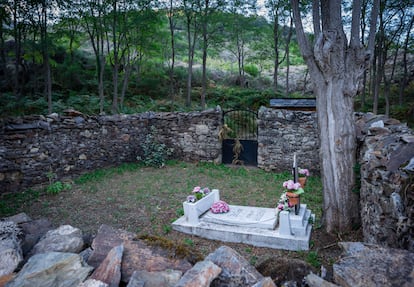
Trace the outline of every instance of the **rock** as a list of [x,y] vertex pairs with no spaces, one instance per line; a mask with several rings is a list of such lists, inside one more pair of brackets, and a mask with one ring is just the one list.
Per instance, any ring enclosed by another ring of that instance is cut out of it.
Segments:
[[17,224],[11,221],[1,221],[0,224],[0,277],[6,275],[11,274],[18,266],[23,260],[23,256],[22,251],[20,245],[22,233],[20,228],[17,225]]
[[252,286],[253,287],[277,287],[270,277],[266,277],[264,278]]
[[78,285],[78,287],[108,287],[108,284],[105,283],[101,281],[93,279],[89,279],[85,281]]
[[69,225],[63,225],[58,228],[47,232],[33,248],[31,254],[45,253],[54,251],[58,252],[79,253],[82,249],[84,245],[82,235],[82,231]]
[[122,273],[121,280],[127,283],[135,270],[145,270],[150,272],[159,271],[164,271],[170,269],[182,271],[184,273],[193,266],[187,260],[178,258],[170,258],[168,251],[161,248],[148,246],[144,241],[137,239],[135,234],[122,230],[118,230],[106,225],[101,225],[95,238],[92,244],[93,252],[89,258],[88,264],[94,267],[98,267],[112,248],[119,245],[123,244],[124,248],[124,252],[121,271]]
[[0,287],[4,287],[10,280],[14,278],[15,274],[13,273],[10,274],[2,276],[0,276]]
[[372,286],[413,286],[414,278],[414,253],[407,251],[408,250],[386,248],[375,245],[368,245],[356,242],[342,242],[338,244],[344,249],[343,258],[333,265],[333,269],[334,281],[341,286],[345,287]]
[[182,276],[182,272],[177,270],[169,270],[157,272],[150,272],[143,270],[136,270],[132,275],[127,287],[171,287],[175,286]]
[[276,285],[284,285],[288,282],[295,282],[295,284],[299,286],[302,284],[303,278],[307,275],[312,271],[312,267],[307,263],[301,260],[297,259],[274,257],[272,257],[265,260],[257,265],[257,270],[264,276],[268,276],[272,278]]
[[309,273],[305,278],[305,279],[307,286],[312,287],[338,287],[338,285],[332,283],[325,280],[318,276],[313,273]]
[[118,287],[121,279],[121,266],[123,253],[124,249],[123,245],[119,245],[111,249],[111,250],[103,261],[97,269],[93,273],[89,278],[94,279],[101,281],[105,283],[110,287]]
[[211,282],[221,273],[222,269],[216,265],[212,261],[204,260],[196,263],[191,269],[187,271],[177,284],[176,283],[175,287],[206,287],[210,286]]
[[205,259],[210,261],[219,266],[222,270],[218,278],[217,278],[212,282],[211,286],[219,286],[236,287],[251,286],[255,284],[264,277],[244,258],[241,255],[231,248],[226,246],[222,246],[216,250],[208,255]]
[[32,221],[32,219],[25,213],[21,213],[8,217],[4,218],[3,221],[11,221],[17,224],[19,224]]
[[86,279],[86,278],[93,268],[85,264],[78,254],[57,252],[49,252],[47,253],[37,254],[31,257],[14,279],[11,280],[7,285],[7,287],[53,287],[60,286],[65,287],[76,286]]
[[42,218],[44,219],[39,219],[22,223],[20,225],[25,235],[22,243],[22,247],[23,255],[26,256],[31,250],[34,246],[39,240],[42,237],[50,230],[53,228],[52,224],[48,219]]

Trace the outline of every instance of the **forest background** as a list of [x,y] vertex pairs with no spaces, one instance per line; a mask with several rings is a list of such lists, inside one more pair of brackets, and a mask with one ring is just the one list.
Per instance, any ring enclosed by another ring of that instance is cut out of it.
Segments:
[[[198,110],[219,105],[223,108],[245,108],[256,109],[262,105],[268,106],[270,98],[312,97],[307,70],[298,48],[289,1],[222,0],[86,0],[3,0],[0,4],[0,111],[2,116],[59,112],[72,108],[87,114],[112,113],[132,113],[148,111],[175,111]],[[386,114],[414,125],[414,44],[413,40],[414,4],[410,1],[381,0],[373,64],[364,76],[363,84],[355,101],[355,110]],[[367,34],[371,1],[364,0],[360,27],[362,36]],[[351,1],[344,1],[343,20],[346,28],[350,21]],[[302,14],[307,15],[312,7],[306,5]],[[309,37],[314,36],[309,28]]]

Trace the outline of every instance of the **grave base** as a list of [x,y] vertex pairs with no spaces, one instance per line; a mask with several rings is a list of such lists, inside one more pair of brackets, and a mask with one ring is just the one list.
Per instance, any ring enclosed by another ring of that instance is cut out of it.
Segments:
[[[201,215],[197,224],[192,224],[188,222],[184,215],[172,223],[172,229],[185,233],[198,236],[209,239],[218,240],[226,242],[242,243],[260,247],[267,247],[276,249],[280,249],[296,251],[301,250],[309,250],[309,244],[312,226],[309,222],[309,218],[314,219],[314,216],[309,209],[307,209],[306,204],[301,204],[300,213],[296,215],[292,212],[284,212],[280,219],[287,218],[290,228],[288,232],[279,228],[280,224],[273,229],[251,224],[246,225],[234,223],[227,224],[223,221],[214,222],[209,218],[208,213]],[[277,222],[277,217],[276,210],[268,208],[237,206],[230,205],[230,210],[239,209],[249,209],[253,212],[268,215],[271,210],[274,217],[272,222]],[[266,222],[270,219],[266,216]],[[204,218],[206,216],[207,220]]]

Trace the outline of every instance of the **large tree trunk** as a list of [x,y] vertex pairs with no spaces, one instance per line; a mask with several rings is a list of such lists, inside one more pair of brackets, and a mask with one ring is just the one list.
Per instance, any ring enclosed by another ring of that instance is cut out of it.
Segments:
[[[314,16],[315,42],[313,48],[305,34],[301,20],[298,0],[291,0],[298,41],[301,51],[309,69],[315,95],[317,99],[317,108],[320,143],[320,157],[324,199],[323,208],[324,214],[323,221],[328,232],[336,232],[349,230],[359,223],[359,215],[358,194],[353,192],[355,175],[354,175],[356,138],[354,124],[353,98],[357,93],[360,84],[370,55],[367,51],[372,51],[373,44],[371,40],[368,49],[363,48],[360,42],[359,30],[361,3],[355,0],[352,15],[351,37],[349,44],[343,31],[340,0],[321,1],[320,5],[314,5],[314,11],[318,14]],[[376,2],[373,7],[374,17],[378,7]],[[376,26],[375,20],[372,27]]]

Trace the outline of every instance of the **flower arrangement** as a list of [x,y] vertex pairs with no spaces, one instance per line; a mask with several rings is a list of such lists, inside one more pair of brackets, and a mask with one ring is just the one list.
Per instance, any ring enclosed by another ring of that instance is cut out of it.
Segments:
[[296,183],[292,180],[288,180],[283,183],[283,187],[285,187],[288,191],[289,192],[295,193],[295,194],[299,195],[303,193],[305,193],[304,192],[303,188],[302,188],[300,183]]
[[298,198],[298,196],[304,192],[303,188],[302,188],[300,183],[296,183],[292,180],[288,180],[288,181],[283,182],[283,187],[286,188],[286,192],[285,190],[280,197],[277,205],[277,209],[280,211],[289,211],[298,203],[293,203],[298,200],[297,198],[294,202],[293,197]]
[[221,213],[225,213],[229,212],[230,209],[228,204],[225,202],[221,200],[214,202],[210,209],[212,213],[216,213],[214,214]]
[[289,203],[289,199],[286,194],[286,192],[284,192],[280,197],[277,205],[277,209],[280,211],[286,210],[284,211],[290,211],[293,206]]
[[205,196],[210,193],[210,189],[207,187],[202,188],[199,186],[197,186],[193,188],[192,195],[189,195],[187,198],[187,202],[192,203],[197,202],[195,201],[199,200]]
[[309,177],[310,175],[310,173],[308,169],[303,169],[299,168],[298,171],[299,177]]

